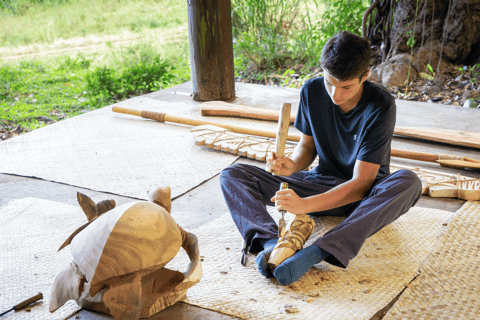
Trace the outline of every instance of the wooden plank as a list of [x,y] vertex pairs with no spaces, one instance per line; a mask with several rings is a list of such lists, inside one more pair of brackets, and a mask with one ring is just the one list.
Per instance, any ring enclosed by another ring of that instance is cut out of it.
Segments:
[[473,148],[480,149],[480,132],[467,131],[455,130],[449,130],[433,128],[415,127],[411,127],[395,126],[394,134],[403,136],[423,139],[431,141],[440,142],[452,145],[469,147]]
[[[221,101],[212,101],[208,102],[202,103],[201,108],[201,116],[219,116],[236,117],[256,119],[270,121],[279,121],[279,110],[275,109],[267,109],[255,107],[234,104]],[[296,114],[290,114],[290,123],[294,122],[296,118]]]

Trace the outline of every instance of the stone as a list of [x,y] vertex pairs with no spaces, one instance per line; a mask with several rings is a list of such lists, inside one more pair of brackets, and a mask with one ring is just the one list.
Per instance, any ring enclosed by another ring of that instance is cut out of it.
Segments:
[[383,85],[388,87],[395,86],[401,87],[406,85],[407,81],[412,81],[418,74],[417,70],[410,63],[410,56],[407,54],[400,54],[392,57],[384,66],[382,72],[382,81]]
[[442,87],[446,85],[446,76],[443,74],[439,74],[437,75],[436,75],[433,81],[433,84],[438,87]]
[[466,103],[465,102],[469,99],[473,98],[475,96],[475,92],[471,90],[466,90],[463,94],[460,102],[462,105]]

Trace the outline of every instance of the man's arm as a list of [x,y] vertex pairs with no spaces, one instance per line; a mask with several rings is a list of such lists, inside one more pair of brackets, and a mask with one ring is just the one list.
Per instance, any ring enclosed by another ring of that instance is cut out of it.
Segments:
[[309,136],[302,133],[300,141],[295,148],[291,159],[283,157],[276,159],[275,155],[273,152],[269,154],[269,156],[267,160],[266,171],[271,172],[278,171],[280,175],[287,176],[305,169],[313,162],[316,156],[316,151],[314,141],[312,136]]
[[300,198],[294,191],[290,189],[278,191],[272,199],[272,203],[275,200],[278,210],[285,210],[293,214],[304,214],[308,213],[328,210],[362,200],[366,193],[374,182],[379,169],[380,165],[375,164],[363,161],[357,160],[355,164],[353,175],[351,179],[324,193],[304,198]]

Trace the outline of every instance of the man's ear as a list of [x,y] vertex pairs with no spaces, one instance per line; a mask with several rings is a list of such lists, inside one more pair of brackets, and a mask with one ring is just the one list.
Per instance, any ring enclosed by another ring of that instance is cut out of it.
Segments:
[[362,78],[362,81],[360,82],[364,82],[368,77],[370,73],[370,68],[369,71],[368,69]]

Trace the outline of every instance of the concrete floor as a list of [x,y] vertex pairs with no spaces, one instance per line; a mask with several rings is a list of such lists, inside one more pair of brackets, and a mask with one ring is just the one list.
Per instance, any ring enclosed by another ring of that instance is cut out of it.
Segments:
[[[118,205],[137,199],[94,191],[54,182],[19,176],[0,174],[0,208],[16,198],[35,197],[78,206],[76,198],[77,191],[87,194],[95,201],[114,199]],[[473,131],[480,131],[480,110],[415,102],[397,101],[397,126],[426,127]],[[172,205],[172,215],[179,225],[187,229],[192,229],[204,224],[225,212],[226,206],[220,191],[218,175],[173,200]],[[299,90],[248,84],[236,83],[236,97],[231,103],[260,107],[268,109],[278,109],[282,102],[291,102],[294,109],[298,107]],[[462,155],[480,160],[480,150],[465,148],[395,136],[391,147],[438,154],[443,153]],[[179,302],[154,316],[150,319],[210,319],[215,320],[234,319],[232,317]],[[191,103],[192,82],[188,82],[181,85],[146,95],[150,98],[166,101],[185,101]],[[427,169],[448,173],[459,173],[472,177],[480,178],[480,171],[467,171],[440,167],[438,164],[393,158],[391,163],[412,166],[421,166]],[[417,206],[442,209],[453,212],[459,209],[465,201],[456,199],[422,197]],[[82,310],[68,319],[110,319],[112,317]],[[263,163],[241,157],[238,162],[249,163],[263,167]],[[384,310],[380,310],[372,319],[381,319],[389,305]]]

